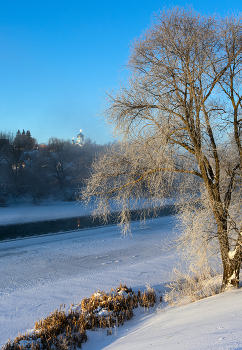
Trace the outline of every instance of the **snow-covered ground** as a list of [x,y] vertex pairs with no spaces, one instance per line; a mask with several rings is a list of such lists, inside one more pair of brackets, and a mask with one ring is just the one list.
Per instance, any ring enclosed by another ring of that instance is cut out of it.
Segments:
[[[8,339],[32,329],[36,320],[46,316],[63,303],[68,308],[73,303],[78,303],[85,297],[89,296],[98,289],[108,291],[113,287],[117,287],[121,281],[136,290],[145,288],[146,284],[153,286],[158,292],[163,292],[167,281],[169,281],[172,268],[176,264],[177,258],[173,251],[167,251],[165,242],[167,237],[172,236],[175,223],[175,217],[162,217],[147,222],[147,226],[141,229],[138,222],[133,223],[132,235],[123,237],[115,226],[111,226],[19,240],[0,243],[0,345],[4,344]],[[181,307],[171,307],[161,304],[156,308],[151,308],[147,313],[136,309],[134,318],[113,331],[113,335],[106,336],[106,330],[92,331],[88,332],[89,341],[83,345],[83,350],[116,349],[132,350],[149,348],[156,349],[242,349],[241,313],[242,305],[242,292],[238,290],[212,297]]]
[[[237,290],[210,297],[182,307],[167,308],[148,315],[141,315],[138,321],[132,320],[132,325],[126,324],[125,328],[119,336],[112,343],[108,344],[106,339],[106,350],[124,350],[128,349],[133,350],[147,349],[182,350],[212,350],[216,349],[227,350],[242,349],[241,311],[242,303],[241,296],[242,298],[241,290]],[[105,348],[94,344],[89,349],[88,344],[83,345],[83,350],[97,350]]]

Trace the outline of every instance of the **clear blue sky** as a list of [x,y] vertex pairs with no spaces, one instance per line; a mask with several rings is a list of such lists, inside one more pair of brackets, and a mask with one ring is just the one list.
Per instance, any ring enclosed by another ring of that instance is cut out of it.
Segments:
[[197,0],[190,2],[182,1],[170,2],[151,0],[96,1],[70,0],[0,0],[0,112],[1,120],[0,131],[11,131],[15,133],[18,129],[29,129],[38,142],[47,142],[50,137],[54,136],[59,138],[70,139],[76,136],[81,127],[86,138],[90,138],[98,143],[105,143],[113,140],[107,129],[98,116],[103,108],[105,91],[118,87],[118,80],[122,75],[122,68],[127,61],[129,54],[129,46],[133,39],[141,34],[144,29],[149,26],[151,15],[166,6],[191,4],[195,10],[206,14],[217,12],[223,15],[228,11],[235,10],[242,11],[242,1],[236,0],[227,1],[223,0]]

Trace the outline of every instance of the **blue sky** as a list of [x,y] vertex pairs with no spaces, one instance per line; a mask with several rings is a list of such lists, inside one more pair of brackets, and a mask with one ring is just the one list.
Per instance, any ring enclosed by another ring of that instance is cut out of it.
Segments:
[[150,0],[97,1],[69,0],[0,0],[0,110],[1,120],[0,131],[10,131],[15,133],[19,129],[29,129],[38,142],[47,142],[50,137],[54,136],[59,138],[70,139],[76,136],[81,127],[86,138],[90,138],[98,143],[105,143],[113,140],[111,135],[99,116],[105,103],[105,91],[118,88],[118,79],[122,79],[122,70],[129,56],[129,46],[134,38],[139,36],[148,26],[152,14],[165,6],[182,5],[191,4],[195,10],[207,14],[217,12],[223,15],[232,10],[242,11],[242,1],[211,0],[186,2],[181,0],[173,2]]

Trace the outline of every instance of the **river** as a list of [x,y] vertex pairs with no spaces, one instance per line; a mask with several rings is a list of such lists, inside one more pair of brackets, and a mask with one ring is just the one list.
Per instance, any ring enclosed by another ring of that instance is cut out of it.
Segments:
[[[112,213],[109,217],[107,223],[105,223],[99,218],[95,218],[92,216],[84,216],[42,221],[33,222],[16,224],[0,225],[0,241],[10,240],[15,239],[21,239],[34,236],[58,233],[70,231],[82,230],[95,227],[104,225],[105,224],[111,225],[117,223],[118,215],[117,213]],[[161,208],[156,212],[156,216],[165,216],[170,215],[174,213],[174,205],[169,205]],[[131,220],[135,221],[139,220],[142,209],[131,211]],[[145,214],[148,219],[154,216],[154,210],[145,209]]]

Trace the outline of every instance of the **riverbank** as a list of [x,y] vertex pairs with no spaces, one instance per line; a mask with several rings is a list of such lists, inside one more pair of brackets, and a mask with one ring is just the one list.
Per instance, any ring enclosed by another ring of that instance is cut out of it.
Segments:
[[[103,224],[113,225],[118,223],[118,213],[114,211],[110,214],[106,222],[104,223],[101,218],[92,216],[92,209],[91,205],[88,207],[81,203],[67,202],[49,202],[40,206],[25,204],[13,205],[7,208],[0,208],[0,241],[19,239],[35,236],[50,234],[54,234],[77,230],[79,229],[84,230],[105,225]],[[174,214],[174,205],[165,205],[155,212],[151,209],[139,209],[141,206],[141,202],[140,205],[136,205],[136,209],[131,210],[130,215],[131,221],[135,221],[140,220],[141,214],[145,214],[147,219],[156,216],[160,217]]]
[[[87,206],[81,202],[49,201],[44,201],[39,205],[28,202],[11,203],[8,207],[0,207],[0,225],[6,225],[28,223],[32,222],[47,221],[59,219],[71,218],[84,216],[88,216],[92,215],[93,209],[92,205]],[[144,198],[144,200],[139,202],[132,205],[132,210],[140,209],[143,205],[146,206],[146,202]],[[165,199],[165,205],[172,205],[175,201],[172,199]]]

